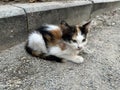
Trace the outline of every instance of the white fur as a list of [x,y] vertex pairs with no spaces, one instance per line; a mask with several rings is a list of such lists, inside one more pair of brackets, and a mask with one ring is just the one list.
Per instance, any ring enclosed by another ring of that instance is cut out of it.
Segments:
[[39,32],[34,32],[30,34],[28,39],[29,41],[28,46],[34,50],[36,50],[43,53],[47,53],[46,46],[45,48],[45,43],[42,36]]
[[82,63],[84,60],[82,57],[77,55],[77,51],[70,47],[71,46],[66,46],[66,49],[65,50],[61,50],[59,46],[54,46],[56,47],[51,47],[49,50],[49,54],[52,55],[54,55],[69,61],[71,61],[75,63]]
[[58,26],[54,25],[45,25],[47,26],[47,30],[50,31],[51,30],[60,29]]
[[54,55],[59,54],[61,52],[61,48],[58,46],[52,46],[54,47],[50,47],[49,50],[49,54]]
[[87,41],[83,42],[82,41],[84,38],[83,34],[82,36],[81,33],[79,33],[76,39],[77,39],[78,45],[79,46],[77,47],[84,48],[85,44],[86,46]]

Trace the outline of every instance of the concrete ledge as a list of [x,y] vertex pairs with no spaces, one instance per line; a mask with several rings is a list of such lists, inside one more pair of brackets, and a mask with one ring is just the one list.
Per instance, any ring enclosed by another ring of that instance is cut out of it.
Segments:
[[80,24],[87,20],[88,20],[95,17],[97,15],[113,9],[117,7],[120,7],[120,1],[118,0],[115,1],[111,0],[106,0],[108,1],[102,0],[93,0],[92,2],[88,1],[83,1],[57,2],[36,3],[30,4],[17,4],[0,6],[0,50],[3,50],[21,42],[25,40],[28,33],[28,32],[37,28],[41,25],[46,23],[51,24],[60,24],[58,23],[62,20],[65,20],[71,24]]
[[0,50],[2,50],[10,47],[23,41],[27,35],[27,28],[26,15],[24,11],[25,10],[23,10],[19,8],[8,5],[4,5],[6,6],[0,6]]
[[3,5],[5,6],[0,6],[0,18],[4,18],[16,16],[23,15],[24,14],[25,16],[25,14],[24,10],[10,5]]
[[92,12],[91,15],[92,18],[96,17],[95,16],[100,14],[114,9],[118,7],[120,7],[120,0],[105,0],[107,1],[103,0],[93,0],[93,8],[91,12]]
[[31,4],[19,4],[15,5],[15,6],[24,8],[27,14],[28,20],[28,28],[29,30],[38,28],[41,24],[47,23],[50,24],[48,23],[57,24],[62,20],[65,20],[72,24],[78,23],[76,24],[80,23],[85,20],[88,20],[90,15],[92,4],[91,2],[85,1],[79,2],[81,1],[73,1],[71,2],[53,2],[41,3],[33,4],[35,3]]

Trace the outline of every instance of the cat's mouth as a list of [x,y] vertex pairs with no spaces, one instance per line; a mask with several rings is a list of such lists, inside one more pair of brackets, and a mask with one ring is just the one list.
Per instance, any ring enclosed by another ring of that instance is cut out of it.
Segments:
[[82,50],[82,48],[78,48],[75,50]]
[[82,50],[83,48],[84,47],[79,47],[75,50]]

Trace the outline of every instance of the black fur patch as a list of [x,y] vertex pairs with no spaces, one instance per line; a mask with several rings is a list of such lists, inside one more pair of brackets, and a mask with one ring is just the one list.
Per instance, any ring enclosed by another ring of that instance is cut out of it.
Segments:
[[63,61],[61,60],[63,59],[53,55],[48,55],[50,56],[45,56],[43,59],[51,61],[54,61],[62,63]]
[[73,36],[77,31],[75,26],[68,26],[68,27],[64,33],[63,31],[63,37],[62,35],[63,40],[70,42],[71,41]]
[[28,41],[25,46],[25,49],[28,54],[32,55],[32,51],[34,51],[29,47],[28,46]]
[[89,21],[89,22],[85,24],[81,27],[79,27],[81,31],[82,35],[86,36],[85,37],[85,39],[86,39],[88,32],[88,31],[91,21]]
[[54,40],[54,37],[49,31],[45,30],[49,27],[45,26],[42,26],[35,31],[38,31],[40,34],[41,32],[41,36],[42,35],[45,42],[46,47],[48,47],[48,42],[47,44],[48,41],[46,37],[45,36],[47,35],[51,37],[51,40]]
[[58,56],[50,55],[46,56],[44,55],[46,54],[42,53],[38,56],[34,56],[32,53],[33,50],[29,47],[28,46],[28,41],[25,46],[25,48],[26,52],[32,56],[41,58],[42,59],[49,60],[50,61],[54,61],[62,63],[62,61],[63,63],[62,58],[56,57]]

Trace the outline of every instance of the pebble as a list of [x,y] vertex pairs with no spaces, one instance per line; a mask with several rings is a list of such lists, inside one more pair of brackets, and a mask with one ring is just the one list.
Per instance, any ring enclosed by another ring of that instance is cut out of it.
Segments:
[[114,23],[111,23],[112,27],[113,26],[117,23],[112,22]]

